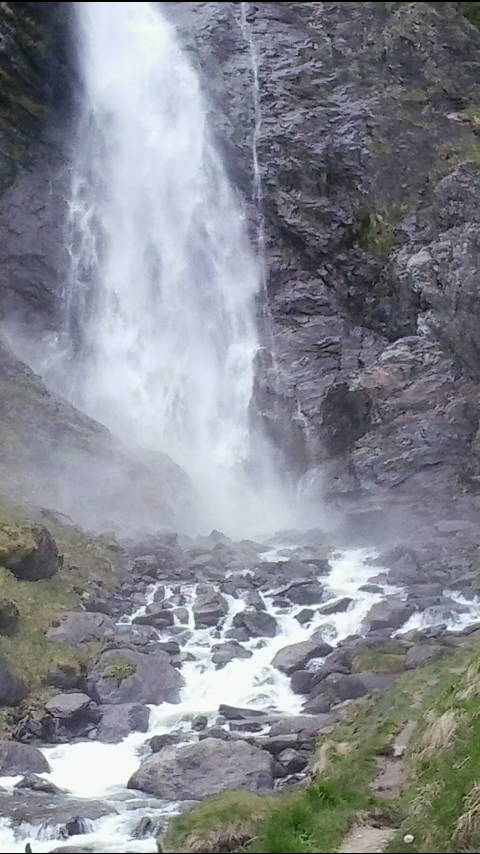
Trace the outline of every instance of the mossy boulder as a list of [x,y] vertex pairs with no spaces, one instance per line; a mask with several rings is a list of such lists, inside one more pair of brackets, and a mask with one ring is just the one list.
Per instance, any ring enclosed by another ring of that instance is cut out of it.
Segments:
[[18,580],[35,581],[51,578],[58,572],[60,560],[56,543],[46,527],[38,525],[7,525],[0,528],[0,564],[11,571]]

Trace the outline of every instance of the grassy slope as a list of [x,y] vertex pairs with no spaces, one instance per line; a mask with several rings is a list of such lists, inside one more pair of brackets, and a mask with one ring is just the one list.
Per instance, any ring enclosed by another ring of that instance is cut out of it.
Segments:
[[[7,570],[0,566],[0,598],[6,598],[16,603],[20,613],[18,628],[11,638],[0,636],[0,652],[22,675],[31,691],[22,708],[31,711],[42,707],[44,699],[51,691],[43,687],[42,681],[47,672],[57,665],[70,665],[77,668],[87,662],[92,650],[89,646],[75,648],[50,642],[45,637],[45,631],[49,626],[55,614],[62,610],[72,610],[79,607],[81,593],[88,588],[89,581],[96,579],[108,587],[114,583],[114,570],[118,560],[117,556],[107,548],[107,540],[89,535],[73,527],[53,524],[40,517],[37,511],[0,500],[0,530],[5,526],[28,522],[40,522],[49,528],[57,543],[60,552],[64,557],[64,566],[54,578],[37,582],[19,581]],[[0,735],[5,734],[18,711],[9,709],[0,709]]]
[[[344,720],[318,745],[311,784],[265,800],[265,813],[257,807],[246,821],[244,811],[244,792],[238,795],[240,805],[236,814],[236,795],[231,793],[207,799],[201,806],[173,821],[163,843],[166,852],[190,851],[195,852],[236,851],[266,853],[335,852],[346,831],[359,816],[401,828],[388,850],[392,852],[472,852],[480,850],[480,647],[477,641],[432,664],[405,674],[384,694],[352,704],[346,710]],[[382,799],[370,786],[378,772],[378,761],[390,752],[393,739],[410,719],[418,722],[405,756],[407,784],[396,801]],[[414,834],[414,843],[403,843],[405,834]],[[226,830],[230,846],[223,844],[222,829]],[[241,825],[241,833],[236,837],[230,830]]]

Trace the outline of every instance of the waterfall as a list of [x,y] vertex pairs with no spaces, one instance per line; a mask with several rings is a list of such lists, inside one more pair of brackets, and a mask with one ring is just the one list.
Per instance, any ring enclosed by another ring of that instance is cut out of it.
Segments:
[[[72,270],[63,298],[65,332],[70,352],[62,362],[63,391],[74,403],[131,444],[167,453],[189,473],[203,500],[206,520],[225,530],[254,531],[269,507],[273,526],[286,522],[277,512],[282,502],[269,446],[253,429],[248,416],[254,381],[254,359],[259,347],[255,301],[262,284],[262,266],[248,242],[246,217],[239,197],[231,186],[211,138],[199,78],[183,52],[173,28],[155,2],[79,2],[74,4],[77,18],[80,72],[83,83],[83,108],[78,128],[69,212],[69,246]],[[258,177],[258,158],[253,163]]]

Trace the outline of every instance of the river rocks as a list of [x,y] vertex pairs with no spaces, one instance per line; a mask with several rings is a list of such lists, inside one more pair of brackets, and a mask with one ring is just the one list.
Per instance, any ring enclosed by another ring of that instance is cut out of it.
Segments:
[[342,597],[328,602],[317,609],[318,612],[324,615],[329,615],[337,613],[342,613],[346,611],[352,603],[353,599],[349,597]]
[[263,791],[273,789],[273,759],[268,753],[239,740],[225,742],[219,739],[207,738],[196,743],[175,748],[166,748],[159,753],[147,758],[128,781],[128,788],[136,788],[161,798],[172,800],[199,800],[211,794],[229,789],[247,789],[251,791]]
[[57,546],[46,526],[35,526],[17,525],[15,526],[6,526],[0,533],[0,564],[6,567],[20,580],[34,581],[49,578],[57,573],[60,563]]
[[183,678],[175,668],[170,664],[168,656],[164,653],[159,653],[154,656],[126,649],[104,651],[88,677],[89,691],[96,701],[102,704],[148,703],[159,704],[163,702],[178,703],[180,699],[180,691],[184,683]]
[[148,729],[150,711],[148,707],[139,703],[129,703],[107,706],[101,709],[102,717],[97,730],[96,739],[101,742],[106,743],[117,743],[133,732],[146,732]]
[[145,613],[134,618],[134,624],[153,627],[160,631],[170,628],[174,623],[174,615],[172,610],[166,607],[164,603],[154,602],[146,608]]
[[287,675],[292,675],[295,671],[300,670],[312,659],[317,658],[323,658],[332,652],[332,647],[322,640],[310,640],[287,646],[278,651],[272,662],[273,666],[280,670]]
[[9,636],[13,635],[17,626],[19,615],[19,611],[16,605],[8,599],[0,599],[0,634],[3,635]]
[[228,604],[226,599],[220,594],[216,588],[210,585],[197,585],[196,595],[193,606],[193,611],[196,628],[203,628],[215,626],[225,617],[228,612]]
[[374,605],[368,613],[365,619],[365,624],[370,632],[383,629],[388,629],[392,630],[400,628],[409,618],[415,612],[415,607],[400,600],[389,597]]
[[131,624],[120,624],[115,626],[112,632],[108,631],[105,635],[105,639],[111,640],[115,645],[132,644],[139,647],[145,647],[149,644],[158,641],[158,634],[155,628],[149,625],[140,625],[133,623]]
[[57,695],[49,700],[45,705],[45,709],[51,716],[67,722],[81,718],[85,713],[92,701],[90,697],[84,693],[74,692],[72,693],[65,693]]
[[323,586],[317,582],[303,581],[305,582],[296,582],[284,590],[280,591],[280,594],[285,597],[294,604],[307,605],[316,604],[321,601],[323,593]]
[[0,740],[0,776],[15,776],[19,774],[40,773],[48,772],[50,769],[49,765],[42,753],[33,746],[17,743],[12,741]]
[[76,646],[83,643],[89,643],[102,640],[107,632],[114,633],[115,623],[109,616],[102,614],[77,611],[59,613],[46,634],[47,638],[52,641]]
[[235,614],[233,621],[233,627],[240,629],[244,629],[246,633],[246,639],[253,637],[273,637],[277,634],[278,628],[277,623],[274,617],[266,612],[253,610],[246,610]]
[[20,781],[15,784],[15,789],[24,789],[47,794],[60,794],[61,790],[52,782],[41,777],[34,773],[30,773],[22,778]]
[[212,646],[212,662],[220,668],[224,666],[231,661],[235,659],[246,659],[252,657],[252,652],[244,647],[239,643],[234,640]]
[[7,661],[7,660],[0,656],[0,706],[14,706],[20,703],[27,695],[28,691],[23,679]]

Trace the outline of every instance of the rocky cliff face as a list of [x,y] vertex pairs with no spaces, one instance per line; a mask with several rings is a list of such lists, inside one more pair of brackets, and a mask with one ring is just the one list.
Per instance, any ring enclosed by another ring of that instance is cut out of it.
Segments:
[[451,3],[341,3],[164,3],[203,70],[216,125],[232,173],[245,193],[251,193],[252,142],[255,122],[251,43],[257,55],[261,120],[258,144],[267,235],[268,291],[274,347],[281,372],[281,387],[273,383],[265,355],[259,370],[257,399],[267,424],[275,431],[279,406],[298,413],[307,425],[311,454],[326,467],[329,497],[344,505],[360,499],[396,505],[415,518],[429,500],[432,511],[452,514],[452,499],[473,510],[478,480],[478,388],[480,353],[478,346],[478,184],[480,177],[480,92],[478,85],[480,34]]

